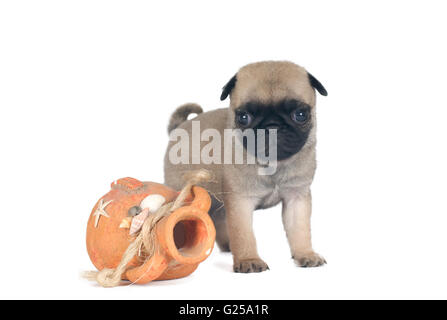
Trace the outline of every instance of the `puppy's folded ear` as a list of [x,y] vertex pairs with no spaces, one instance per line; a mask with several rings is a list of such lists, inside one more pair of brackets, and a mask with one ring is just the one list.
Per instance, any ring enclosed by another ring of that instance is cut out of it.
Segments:
[[222,101],[226,99],[231,92],[235,86],[237,79],[237,74],[235,74],[222,89],[222,93],[220,99]]
[[318,91],[321,95],[326,96],[328,95],[327,91],[324,87],[313,75],[308,72],[308,75],[311,86]]

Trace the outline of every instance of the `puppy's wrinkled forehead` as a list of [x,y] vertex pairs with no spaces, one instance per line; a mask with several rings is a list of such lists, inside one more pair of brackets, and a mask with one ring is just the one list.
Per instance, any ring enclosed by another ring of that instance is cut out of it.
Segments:
[[237,80],[231,94],[231,107],[236,108],[241,105],[251,101],[256,101],[268,104],[274,104],[287,99],[297,99],[313,107],[315,104],[315,92],[309,80],[309,75],[305,69],[291,62],[285,62],[270,61],[266,62],[261,62],[250,64],[240,69],[236,76]]

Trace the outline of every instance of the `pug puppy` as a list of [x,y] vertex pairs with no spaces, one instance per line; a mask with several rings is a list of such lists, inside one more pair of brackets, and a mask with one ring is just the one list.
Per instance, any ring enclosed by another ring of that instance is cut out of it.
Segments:
[[[276,150],[277,155],[276,168],[273,174],[260,174],[260,170],[266,164],[256,163],[230,164],[218,163],[198,163],[190,153],[188,163],[172,164],[169,155],[176,141],[172,136],[166,152],[164,170],[166,185],[179,190],[183,186],[182,175],[186,171],[204,168],[213,171],[215,180],[203,185],[212,195],[213,201],[210,214],[215,224],[217,233],[216,240],[221,251],[231,251],[233,255],[233,271],[245,273],[267,271],[268,265],[259,257],[252,225],[252,217],[254,210],[269,208],[282,202],[282,219],[292,256],[299,267],[317,267],[326,263],[325,259],[312,249],[310,221],[311,213],[311,193],[310,188],[316,168],[315,148],[316,140],[316,91],[325,96],[327,92],[321,83],[303,68],[291,62],[283,61],[267,61],[246,65],[233,76],[224,87],[220,99],[224,100],[230,95],[230,107],[203,113],[201,107],[195,104],[187,104],[180,107],[173,113],[168,128],[169,133],[177,128],[185,130],[191,136],[193,129],[193,121],[200,122],[200,132],[210,129],[216,129],[223,138],[225,129],[275,130],[277,139]],[[191,139],[191,150],[200,150],[206,145],[208,141],[199,141]],[[196,118],[187,120],[190,113],[198,114]]]

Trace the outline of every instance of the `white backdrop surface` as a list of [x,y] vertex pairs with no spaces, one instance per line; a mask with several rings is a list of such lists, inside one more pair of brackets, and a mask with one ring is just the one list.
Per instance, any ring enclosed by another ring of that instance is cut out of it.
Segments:
[[[4,1],[0,3],[0,39],[1,231],[0,298],[284,299],[341,298],[446,298],[447,226],[446,183],[447,179],[446,124],[447,113],[446,82],[446,5],[444,1],[228,1],[219,3],[210,1]],[[92,269],[85,247],[85,224],[96,200],[109,190],[110,181],[128,176],[163,183],[162,161],[167,141],[166,125],[171,112],[183,102],[198,102],[206,110],[228,106],[219,100],[220,88],[245,63],[268,59],[293,61],[305,67],[325,85],[329,93],[328,97],[318,97],[318,167],[313,186],[313,244],[329,263],[323,268],[301,269],[294,266],[282,227],[279,207],[257,212],[255,216],[255,228],[260,255],[270,265],[270,271],[259,274],[233,274],[231,255],[220,253],[218,249],[188,278],[145,285],[104,289],[78,277],[81,271]]]

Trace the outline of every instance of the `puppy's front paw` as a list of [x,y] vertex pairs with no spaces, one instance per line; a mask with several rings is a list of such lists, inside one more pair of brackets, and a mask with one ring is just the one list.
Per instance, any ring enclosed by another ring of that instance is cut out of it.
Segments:
[[295,253],[292,258],[293,258],[299,267],[305,267],[303,268],[312,267],[318,267],[323,265],[327,263],[325,259],[322,256],[312,251],[311,252],[301,253]]
[[262,272],[269,269],[268,265],[262,260],[260,259],[246,259],[248,260],[235,261],[234,264],[233,268],[234,272],[239,273],[247,273],[258,272]]

